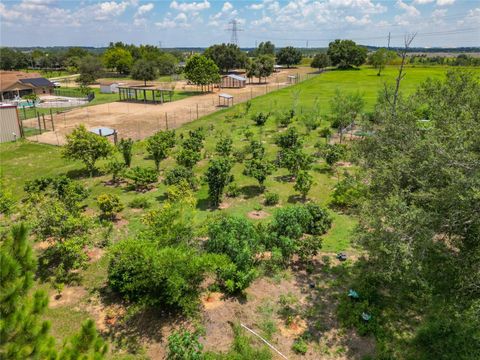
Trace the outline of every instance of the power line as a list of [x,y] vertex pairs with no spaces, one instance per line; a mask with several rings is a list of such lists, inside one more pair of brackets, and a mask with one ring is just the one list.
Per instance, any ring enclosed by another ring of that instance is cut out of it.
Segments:
[[239,31],[243,31],[243,29],[239,29],[237,25],[238,25],[238,23],[236,19],[232,19],[229,23],[232,26],[226,30],[231,31],[231,36],[230,43],[233,44],[238,45],[238,33]]

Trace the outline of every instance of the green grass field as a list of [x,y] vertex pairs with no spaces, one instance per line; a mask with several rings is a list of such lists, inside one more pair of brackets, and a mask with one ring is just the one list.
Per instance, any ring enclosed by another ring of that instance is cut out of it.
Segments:
[[[65,174],[84,183],[92,191],[86,205],[98,213],[94,199],[101,193],[116,193],[126,205],[120,216],[129,222],[127,227],[117,239],[132,236],[141,228],[142,213],[129,208],[127,204],[139,194],[124,187],[104,186],[105,181],[110,180],[110,175],[101,175],[90,179],[85,173],[81,163],[62,159],[60,147],[18,141],[20,142],[0,144],[0,167],[3,184],[18,200],[23,196],[23,186],[26,181],[39,177]],[[327,72],[292,87],[287,88],[253,99],[250,113],[271,111],[291,108],[294,101],[294,93],[299,93],[298,112],[310,110],[318,97],[322,113],[329,113],[329,100],[337,89],[345,92],[360,91],[364,95],[366,102],[365,112],[373,108],[377,94],[385,82],[392,82],[396,75],[396,68],[387,68],[381,77],[377,77],[375,69],[363,68],[359,70]],[[233,119],[228,116],[243,109],[243,104],[234,107],[222,110],[185,125],[176,131],[178,135],[200,126],[206,129],[205,153],[207,158],[213,153],[217,140],[222,136],[232,136],[235,150],[247,145],[245,134],[247,129],[253,132],[254,137],[264,142],[268,159],[274,159],[278,147],[273,142],[279,130],[271,117],[263,128],[255,126],[249,116]],[[211,210],[208,205],[206,184],[201,184],[196,194],[197,202],[196,220],[200,223],[218,211],[244,216],[261,208],[271,215],[277,208],[263,206],[263,195],[259,191],[256,180],[241,174],[245,165],[236,163],[232,172],[241,192],[238,198],[224,198],[224,210]],[[331,210],[334,225],[323,238],[323,251],[332,252],[351,250],[352,235],[357,222],[355,217]],[[344,171],[356,171],[352,168],[331,169],[320,159],[311,170],[315,183],[308,195],[309,199],[325,206],[329,203],[332,189]],[[79,328],[81,320],[87,317],[82,311],[65,311],[57,308],[48,310],[47,316],[52,322],[52,329],[59,341]],[[280,207],[298,202],[292,182],[281,180],[287,173],[285,169],[279,169],[265,181],[266,190],[280,194]],[[439,67],[407,68],[405,80],[402,84],[402,91],[407,94],[413,92],[416,86],[429,77],[441,78],[448,69]],[[107,262],[104,258],[92,264],[83,273],[83,284],[88,291],[92,291],[105,281]],[[153,161],[148,159],[144,142],[137,142],[134,148],[133,166],[154,166]],[[315,142],[321,141],[317,131],[308,132],[303,124],[299,122],[294,125],[305,135],[304,148],[313,154]],[[153,206],[158,205],[166,186],[159,182],[156,189],[141,195],[149,199]],[[206,157],[198,163],[194,170],[200,180],[208,165]],[[171,157],[161,163],[161,171],[175,165],[175,160]],[[99,161],[98,168],[103,169],[106,161]],[[255,221],[269,221],[270,217]],[[325,122],[321,127],[329,125]]]

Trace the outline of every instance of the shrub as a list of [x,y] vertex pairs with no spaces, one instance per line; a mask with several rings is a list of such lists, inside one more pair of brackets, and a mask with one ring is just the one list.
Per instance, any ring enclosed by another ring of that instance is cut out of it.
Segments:
[[159,171],[160,162],[168,157],[169,152],[175,145],[175,132],[166,130],[167,131],[159,131],[152,136],[147,139],[147,151],[154,161],[157,172]]
[[307,342],[303,339],[301,338],[299,338],[295,340],[292,346],[292,350],[297,353],[303,355],[305,355],[306,354],[308,350],[308,346]]
[[310,213],[311,219],[306,228],[305,232],[312,235],[322,235],[326,233],[330,228],[332,224],[332,220],[328,212],[319,205],[314,203],[306,203],[305,207],[308,211]]
[[233,141],[231,137],[223,137],[221,138],[220,138],[216,145],[215,150],[218,155],[226,157],[230,156],[231,153],[233,149]]
[[124,160],[124,163],[126,167],[131,167],[132,153],[134,141],[131,138],[127,139],[122,138],[119,143],[118,146],[119,151],[121,152]]
[[11,193],[5,189],[4,185],[0,182],[0,214],[10,214],[13,210],[15,206],[15,201],[13,198]]
[[276,144],[283,149],[288,149],[299,148],[302,144],[302,140],[300,135],[295,127],[289,127],[285,132],[278,135],[275,141]]
[[303,170],[302,170],[298,172],[294,186],[294,190],[298,191],[302,196],[304,200],[306,199],[307,195],[311,188],[313,184],[313,178],[307,171]]
[[238,197],[240,194],[240,189],[237,184],[233,182],[228,185],[226,189],[226,196],[233,198]]
[[282,167],[286,168],[292,176],[296,176],[301,170],[307,170],[310,168],[313,161],[313,157],[305,152],[300,148],[295,148],[291,149],[287,149],[281,150],[278,154],[277,163]]
[[254,121],[257,126],[263,126],[266,122],[268,119],[270,115],[270,113],[263,114],[265,113],[262,112],[258,112],[260,113],[257,113],[252,116],[252,120]]
[[256,229],[251,222],[244,218],[227,215],[221,215],[209,223],[208,228],[208,234],[209,238],[205,244],[206,250],[211,253],[223,254],[227,255],[232,262],[231,266],[223,268],[219,272],[219,276],[222,284],[228,292],[232,293],[243,290],[249,285],[256,275],[254,267],[255,263],[255,255],[259,248],[259,237]]
[[312,114],[308,114],[303,116],[302,116],[301,120],[309,132],[316,130],[319,126],[320,125],[320,121]]
[[267,192],[265,195],[265,205],[269,206],[273,206],[278,204],[279,202],[279,194],[271,192]]
[[288,126],[292,121],[295,115],[295,111],[292,109],[290,110],[278,115],[277,118],[277,122],[280,127],[288,127]]
[[274,169],[274,165],[268,161],[261,159],[254,158],[250,160],[246,161],[245,165],[244,174],[245,175],[252,177],[258,181],[261,190],[263,191],[264,187],[264,183],[268,175],[271,175]]
[[118,180],[120,180],[120,177],[123,172],[125,168],[125,163],[118,161],[116,157],[114,157],[108,162],[106,167],[108,172],[112,174],[112,183],[117,183]]
[[109,286],[120,294],[126,299],[151,306],[155,306],[163,310],[167,308],[179,310],[185,313],[193,313],[197,308],[200,284],[202,283],[207,272],[213,272],[219,268],[228,264],[228,260],[223,256],[212,254],[198,254],[191,249],[176,247],[167,247],[159,248],[156,243],[148,240],[128,239],[119,242],[112,247],[109,254],[108,280]]
[[220,204],[223,193],[224,188],[231,182],[232,178],[230,174],[230,171],[232,167],[232,162],[227,158],[221,157],[219,158],[210,160],[209,166],[205,174],[205,179],[208,184],[209,188],[208,192],[210,200],[213,206],[216,207]]
[[173,332],[168,338],[168,349],[167,360],[201,360],[204,358],[202,353],[203,345],[198,341],[199,335],[198,331],[192,333],[187,330],[183,329],[182,330]]
[[97,197],[96,201],[99,208],[101,212],[101,218],[109,220],[115,219],[117,213],[123,210],[123,204],[121,204],[120,199],[118,195],[112,194],[102,194]]
[[332,199],[331,204],[338,207],[345,208],[353,209],[357,208],[365,197],[366,193],[366,186],[360,181],[354,177],[347,174],[345,178],[340,181],[335,185],[332,195]]
[[197,185],[197,180],[192,170],[189,168],[182,166],[177,166],[166,171],[165,176],[164,182],[167,186],[180,184],[183,181],[187,182],[192,189],[196,189]]
[[129,207],[137,209],[146,209],[150,207],[151,205],[150,200],[149,202],[148,198],[140,196],[136,196],[136,197],[128,203]]
[[249,146],[249,151],[252,155],[252,159],[263,159],[265,155],[265,149],[263,145],[260,141],[256,140],[251,140]]
[[126,177],[134,182],[134,188],[138,191],[148,189],[149,185],[153,184],[153,183],[157,182],[158,178],[158,174],[156,170],[151,168],[145,168],[137,166],[127,171],[125,175]]

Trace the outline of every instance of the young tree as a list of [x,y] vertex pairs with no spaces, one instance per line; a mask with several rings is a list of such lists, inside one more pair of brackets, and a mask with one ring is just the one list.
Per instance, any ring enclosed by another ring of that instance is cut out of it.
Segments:
[[203,346],[199,340],[199,334],[196,332],[192,333],[186,330],[182,330],[173,332],[168,338],[168,349],[167,360],[203,360]]
[[272,74],[274,70],[274,58],[268,55],[263,55],[257,58],[252,61],[248,62],[246,69],[246,74],[248,78],[258,77],[261,84],[261,77],[266,78]]
[[170,151],[175,145],[175,132],[166,130],[167,131],[159,131],[155,134],[147,139],[147,151],[153,159],[155,163],[156,170],[159,171],[160,163],[163,160],[167,158]]
[[131,166],[132,155],[132,151],[134,142],[131,138],[125,139],[122,138],[118,144],[118,148],[122,154],[126,168]]
[[334,41],[329,43],[329,47],[327,53],[331,60],[332,65],[337,66],[341,69],[347,69],[353,66],[359,66],[366,62],[365,61],[367,57],[367,50],[365,47],[359,46],[352,40],[340,40],[338,39]]
[[277,54],[277,58],[276,59],[278,64],[285,65],[289,68],[291,67],[289,66],[300,64],[300,63],[302,59],[302,55],[301,51],[291,46],[288,46],[281,49],[280,50]]
[[309,173],[308,171],[302,170],[297,174],[296,181],[294,185],[294,190],[298,191],[301,194],[304,201],[306,200],[307,195],[311,188],[313,184],[313,178]]
[[268,55],[272,57],[275,55],[275,46],[272,42],[268,41],[264,42],[260,42],[260,43],[257,48],[253,51],[253,56],[258,57],[264,55]]
[[340,143],[342,143],[344,130],[350,125],[355,122],[365,105],[365,101],[361,93],[357,92],[348,94],[342,93],[337,89],[334,96],[330,102],[332,122],[332,126],[338,128],[340,135]]
[[329,56],[325,53],[318,53],[320,54],[316,54],[313,59],[310,67],[317,68],[321,71],[327,67],[331,65],[331,61]]
[[201,87],[203,92],[205,86],[209,87],[211,85],[219,82],[220,80],[219,69],[215,62],[208,58],[202,55],[195,54],[189,58],[187,62],[184,70],[185,78],[192,83]]
[[372,65],[375,69],[379,69],[378,70],[377,76],[380,76],[381,72],[385,67],[388,62],[392,60],[396,57],[396,53],[394,51],[390,51],[384,48],[381,48],[369,55],[368,59],[368,63]]
[[224,189],[226,185],[231,182],[231,178],[230,171],[232,167],[232,163],[230,159],[223,157],[215,158],[210,160],[208,168],[205,175],[206,182],[208,183],[209,189],[209,196],[212,206],[216,207],[220,204]]
[[154,81],[157,77],[157,69],[154,62],[146,60],[140,59],[135,62],[132,68],[131,73],[132,78],[136,80],[140,80],[144,81],[144,86],[146,86],[147,81]]
[[233,142],[232,138],[227,136],[228,137],[221,137],[218,141],[216,145],[215,150],[218,155],[226,157],[230,156],[233,149]]
[[218,67],[222,72],[226,73],[230,70],[244,67],[247,59],[245,53],[243,53],[237,45],[233,44],[224,44],[218,45],[219,44],[208,47],[203,54],[206,58],[211,59]]
[[99,208],[101,212],[101,218],[108,220],[114,220],[116,216],[124,207],[119,198],[118,195],[112,194],[102,194],[97,197],[96,201]]
[[100,360],[104,359],[108,351],[108,347],[107,345],[97,331],[93,320],[89,319],[82,324],[80,332],[69,339],[66,343],[59,356],[60,360],[67,360],[90,359]]
[[84,125],[80,125],[71,132],[73,133],[66,135],[66,143],[62,150],[62,156],[68,159],[82,161],[85,165],[91,177],[95,171],[95,165],[97,161],[102,158],[106,158],[113,153],[113,147],[106,138],[88,131]]
[[274,169],[273,164],[266,160],[262,159],[256,159],[246,160],[244,174],[248,176],[252,177],[258,181],[261,190],[264,191],[264,183],[268,175],[271,175]]

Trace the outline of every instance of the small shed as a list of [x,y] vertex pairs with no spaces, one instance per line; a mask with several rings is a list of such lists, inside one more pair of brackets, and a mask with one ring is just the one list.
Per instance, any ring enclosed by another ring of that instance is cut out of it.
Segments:
[[231,105],[233,105],[233,96],[229,94],[225,93],[220,93],[219,96],[219,106],[222,106],[227,107]]
[[288,83],[291,84],[297,84],[298,82],[298,76],[296,75],[289,75],[287,76],[288,80]]
[[118,89],[120,84],[116,82],[101,82],[100,85],[100,93],[110,94],[113,93],[118,93],[119,91]]
[[6,104],[0,104],[0,143],[14,141],[18,139],[23,136],[20,120],[18,114],[16,105]]
[[246,85],[247,78],[234,74],[229,74],[222,77],[220,87],[223,88],[244,88]]

